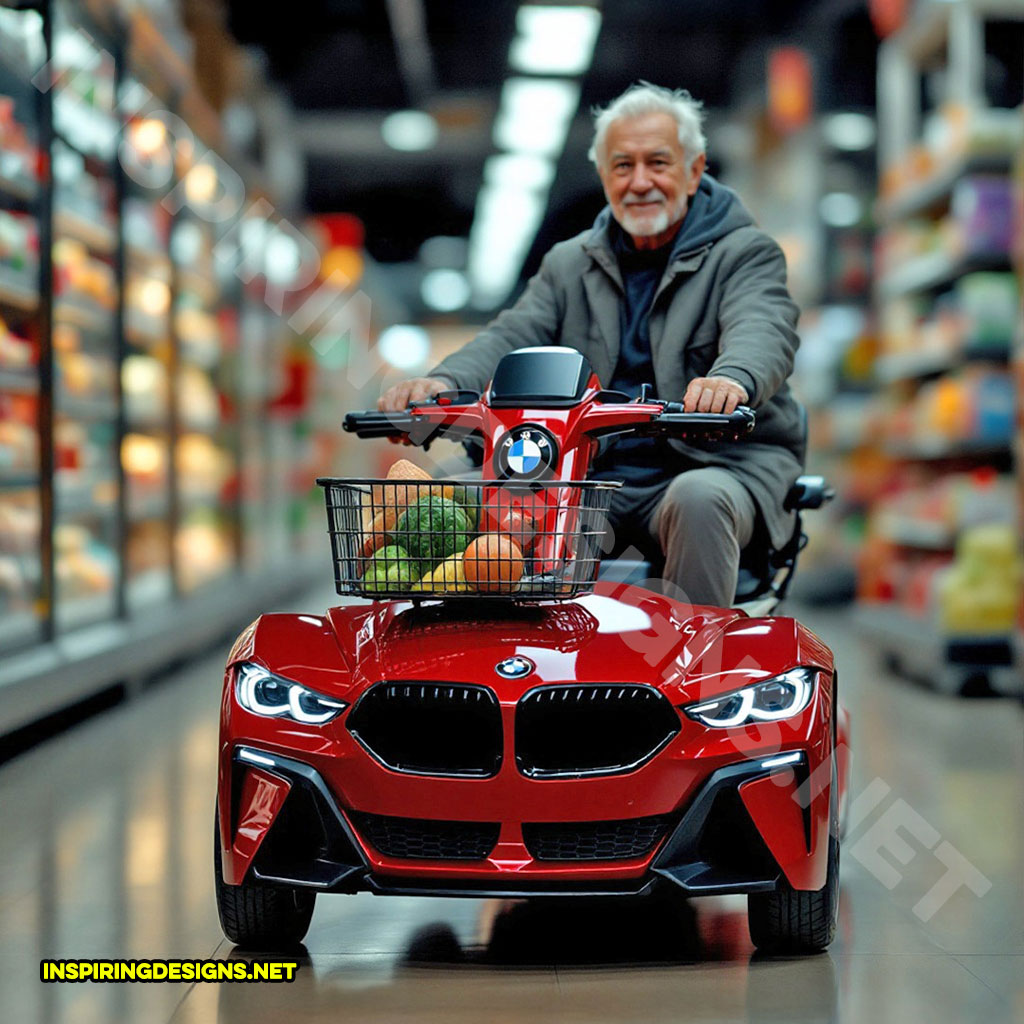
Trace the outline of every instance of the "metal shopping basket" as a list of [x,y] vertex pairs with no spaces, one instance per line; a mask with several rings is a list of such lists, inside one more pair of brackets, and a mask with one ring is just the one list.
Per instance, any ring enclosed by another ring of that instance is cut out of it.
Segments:
[[618,482],[532,482],[441,480],[414,481],[360,478],[318,478],[317,483],[324,487],[337,593],[371,598],[548,600],[569,597],[591,589],[597,576],[610,501]]

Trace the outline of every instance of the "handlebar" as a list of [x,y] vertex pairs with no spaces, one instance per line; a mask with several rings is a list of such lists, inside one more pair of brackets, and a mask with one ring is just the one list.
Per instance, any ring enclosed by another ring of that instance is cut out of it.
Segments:
[[431,441],[444,437],[457,440],[470,436],[478,430],[478,422],[446,422],[424,415],[418,415],[409,410],[397,412],[367,411],[346,413],[342,425],[343,430],[364,439],[379,438],[407,438],[414,444],[427,447]]
[[756,419],[755,414],[749,407],[739,406],[730,414],[703,413],[697,412],[689,413],[682,411],[682,406],[678,403],[671,403],[672,408],[651,421],[652,432],[679,438],[695,435],[701,435],[739,438],[753,430]]
[[[730,414],[685,412],[681,403],[630,403],[593,405],[595,423],[583,428],[592,437],[629,433],[641,436],[662,436],[682,439],[701,436],[711,439],[738,439],[751,432],[755,423],[755,413],[742,405]],[[413,408],[398,412],[364,411],[345,414],[342,429],[363,438],[408,438],[413,444],[426,445],[436,438],[464,439],[479,431],[479,418],[465,415],[470,409],[450,410],[457,415],[448,420],[428,413],[426,406],[433,403],[418,403]],[[443,413],[442,407],[434,405],[436,413]]]
[[414,418],[409,412],[393,412],[364,411],[346,413],[342,425],[343,431],[353,433],[362,438],[369,439],[373,438],[400,437],[408,434],[414,425]]

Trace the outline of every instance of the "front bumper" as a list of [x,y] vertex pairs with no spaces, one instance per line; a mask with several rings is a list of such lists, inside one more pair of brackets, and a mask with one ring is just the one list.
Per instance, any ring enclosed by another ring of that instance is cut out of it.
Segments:
[[[367,837],[366,817],[341,804],[322,774],[314,765],[263,746],[239,743],[230,752],[230,790],[230,806],[220,807],[225,880],[236,884],[246,879],[326,891],[512,898],[541,895],[637,895],[668,883],[692,895],[772,891],[784,877],[797,888],[821,888],[827,839],[821,843],[820,798],[799,799],[812,769],[805,749],[724,764],[694,780],[683,802],[669,814],[633,820],[657,824],[659,832],[642,856],[564,861],[534,859],[527,847],[530,826],[506,821],[496,824],[495,841],[486,858],[463,860],[384,856]],[[528,783],[550,793],[563,787],[631,786],[638,791],[637,778]],[[401,780],[427,785],[438,780]],[[421,803],[436,814],[436,803]],[[555,796],[565,805],[565,792]]]

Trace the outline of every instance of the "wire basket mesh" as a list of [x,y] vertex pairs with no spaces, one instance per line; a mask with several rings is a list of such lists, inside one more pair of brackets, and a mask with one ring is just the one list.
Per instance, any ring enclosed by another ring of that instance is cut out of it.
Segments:
[[598,573],[611,496],[618,483],[605,481],[511,483],[507,481],[417,480],[322,478],[316,482],[324,487],[337,593],[374,598],[507,598],[534,600],[570,597],[590,589]]

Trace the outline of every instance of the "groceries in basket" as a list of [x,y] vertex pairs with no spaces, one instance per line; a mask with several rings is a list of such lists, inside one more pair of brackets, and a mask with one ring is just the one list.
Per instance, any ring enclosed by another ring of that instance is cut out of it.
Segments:
[[404,458],[392,466],[385,481],[373,486],[364,497],[361,553],[365,564],[361,575],[362,589],[369,594],[419,593],[515,593],[525,573],[524,548],[529,550],[534,534],[533,516],[521,497],[514,499],[505,494],[481,496],[481,489],[472,485],[434,484],[429,474]]

